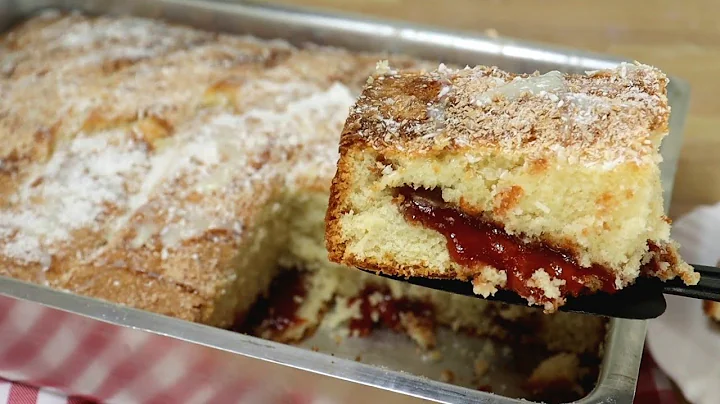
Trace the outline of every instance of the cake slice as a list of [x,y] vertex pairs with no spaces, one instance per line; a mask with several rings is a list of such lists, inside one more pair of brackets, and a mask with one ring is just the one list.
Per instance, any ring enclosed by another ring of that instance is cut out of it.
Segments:
[[550,313],[563,304],[567,296],[602,291],[613,292],[633,283],[642,273],[668,280],[678,275],[688,284],[695,284],[700,277],[678,256],[676,245],[669,237],[671,224],[663,212],[659,144],[668,131],[669,107],[666,94],[667,77],[655,68],[638,64],[622,64],[615,69],[589,72],[584,75],[564,75],[555,71],[544,74],[514,75],[495,68],[479,67],[454,70],[441,65],[435,72],[393,71],[381,62],[352,109],[342,132],[337,174],[334,178],[326,221],[327,247],[331,261],[398,276],[448,278],[472,281],[476,293],[487,297],[500,289],[512,290]]

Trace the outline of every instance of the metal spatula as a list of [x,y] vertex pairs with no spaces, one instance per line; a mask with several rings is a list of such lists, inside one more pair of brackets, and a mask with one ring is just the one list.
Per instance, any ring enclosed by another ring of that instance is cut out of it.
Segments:
[[[632,319],[651,319],[660,316],[666,310],[665,293],[698,299],[720,301],[720,269],[708,266],[694,265],[694,270],[702,275],[698,284],[694,286],[687,286],[679,279],[664,282],[656,278],[642,277],[637,279],[636,283],[613,294],[600,293],[572,298],[568,298],[566,304],[560,308],[561,311],[576,312],[612,317]],[[483,297],[473,293],[471,283],[462,281],[422,278],[405,278],[379,274],[384,277],[399,280],[434,289],[483,299]],[[527,301],[511,291],[499,291],[486,299],[490,300],[527,306]]]

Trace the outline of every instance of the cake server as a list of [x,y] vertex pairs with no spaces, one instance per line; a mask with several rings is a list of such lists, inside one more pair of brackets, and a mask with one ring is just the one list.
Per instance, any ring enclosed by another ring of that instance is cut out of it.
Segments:
[[[639,277],[634,284],[626,287],[612,294],[600,292],[590,295],[584,295],[577,297],[568,297],[566,304],[560,307],[560,311],[576,312],[611,317],[631,319],[650,319],[655,318],[663,314],[666,308],[665,294],[671,294],[696,299],[720,301],[720,268],[700,265],[693,265],[695,271],[701,275],[700,281],[695,286],[686,286],[680,278],[664,281],[654,277]],[[413,284],[442,291],[511,304],[517,304],[527,306],[527,300],[510,291],[502,290],[487,298],[474,294],[472,284],[466,281],[424,278],[414,277],[408,278],[378,274],[384,277],[407,282]],[[374,273],[376,272],[362,269],[367,272]],[[531,306],[542,310],[540,306]]]

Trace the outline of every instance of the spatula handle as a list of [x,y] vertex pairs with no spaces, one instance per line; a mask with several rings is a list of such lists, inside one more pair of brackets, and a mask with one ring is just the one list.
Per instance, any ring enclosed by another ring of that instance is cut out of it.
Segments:
[[697,285],[691,286],[687,286],[679,279],[675,279],[663,283],[663,293],[705,300],[720,301],[720,268],[700,265],[693,265],[695,271],[699,273],[701,277]]

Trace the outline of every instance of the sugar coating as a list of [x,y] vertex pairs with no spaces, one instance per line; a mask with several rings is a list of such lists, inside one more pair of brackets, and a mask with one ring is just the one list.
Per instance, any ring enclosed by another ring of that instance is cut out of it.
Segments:
[[385,70],[379,71],[354,108],[349,122],[362,122],[362,127],[354,135],[365,139],[379,149],[394,148],[410,153],[431,150],[490,146],[507,152],[520,153],[533,160],[550,157],[587,165],[599,165],[608,170],[625,161],[656,163],[660,159],[655,150],[667,131],[669,109],[665,88],[668,78],[657,69],[645,65],[623,63],[615,69],[591,72],[585,75],[566,75],[553,71],[544,74],[516,75],[491,67],[477,67],[458,70],[444,66],[427,73],[389,73]]
[[[3,248],[4,254],[24,262],[39,262],[71,239],[73,231],[84,228],[98,229],[101,215],[112,209],[121,209],[128,204],[128,196],[125,189],[133,187],[140,176],[148,170],[146,145],[123,138],[123,131],[109,131],[87,136],[81,134],[64,150],[57,151],[44,167],[38,169],[37,175],[29,178],[28,182],[15,196],[17,207],[0,211],[0,231],[6,238]],[[20,201],[38,201],[30,204]]]

